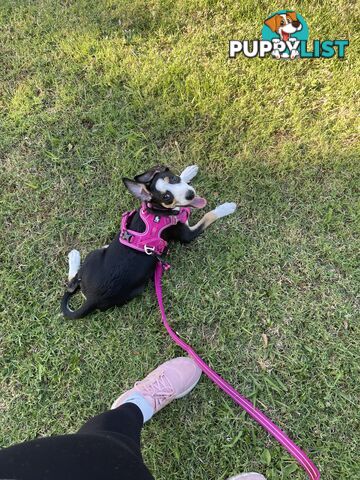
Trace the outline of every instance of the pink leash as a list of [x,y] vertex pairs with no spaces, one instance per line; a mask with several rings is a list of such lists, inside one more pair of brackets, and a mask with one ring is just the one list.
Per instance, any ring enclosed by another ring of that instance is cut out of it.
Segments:
[[307,473],[311,480],[316,480],[320,479],[320,472],[314,464],[300,448],[276,425],[263,413],[258,409],[246,398],[241,395],[226,381],[205,363],[199,355],[184,341],[174,332],[168,323],[163,303],[161,282],[163,270],[170,268],[168,264],[164,264],[159,260],[156,266],[154,281],[155,281],[155,289],[163,323],[172,340],[191,356],[206,375],[221,389],[226,393],[254,419],[283,446],[302,467]]

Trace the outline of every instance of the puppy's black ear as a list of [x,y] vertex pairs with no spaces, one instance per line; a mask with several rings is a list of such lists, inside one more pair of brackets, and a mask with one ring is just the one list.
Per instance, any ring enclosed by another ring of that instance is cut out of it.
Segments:
[[123,182],[126,187],[134,196],[142,201],[150,201],[152,197],[151,196],[151,195],[146,188],[144,184],[133,181],[127,178],[123,178]]
[[162,165],[158,165],[139,175],[135,176],[135,178],[134,178],[136,182],[144,183],[148,183],[152,181],[156,174],[157,174],[166,170],[166,167]]

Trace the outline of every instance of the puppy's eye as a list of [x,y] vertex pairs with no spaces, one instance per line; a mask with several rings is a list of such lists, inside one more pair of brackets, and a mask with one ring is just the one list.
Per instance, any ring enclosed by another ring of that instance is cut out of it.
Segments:
[[284,20],[281,20],[280,25],[284,25],[285,24]]
[[173,184],[179,183],[179,177],[178,177],[175,175],[174,175],[170,177],[169,181],[172,185]]
[[168,201],[171,200],[171,196],[170,193],[165,193],[162,197],[164,201]]

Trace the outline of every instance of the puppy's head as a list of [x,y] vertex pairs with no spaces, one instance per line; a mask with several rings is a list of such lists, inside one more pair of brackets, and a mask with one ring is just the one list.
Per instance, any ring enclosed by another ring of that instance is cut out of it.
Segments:
[[278,14],[274,15],[265,21],[265,25],[267,25],[272,31],[280,35],[281,40],[287,41],[291,34],[301,30],[302,26],[298,19],[297,20],[296,12],[290,11],[283,14]]
[[206,200],[196,195],[194,188],[182,180],[181,177],[173,173],[168,167],[162,166],[157,166],[137,176],[132,180],[123,177],[123,182],[127,188],[134,196],[142,201],[149,202],[153,205],[168,209],[175,209],[181,207],[186,207],[203,208],[206,204]]

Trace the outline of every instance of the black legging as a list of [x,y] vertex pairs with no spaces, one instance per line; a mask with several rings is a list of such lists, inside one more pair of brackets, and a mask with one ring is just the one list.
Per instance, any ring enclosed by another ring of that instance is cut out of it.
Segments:
[[64,435],[37,439],[0,450],[0,479],[23,480],[155,480],[143,463],[140,447],[140,437],[143,424],[143,417],[139,408],[135,404],[127,403],[116,409],[105,412],[91,419],[75,434]]

